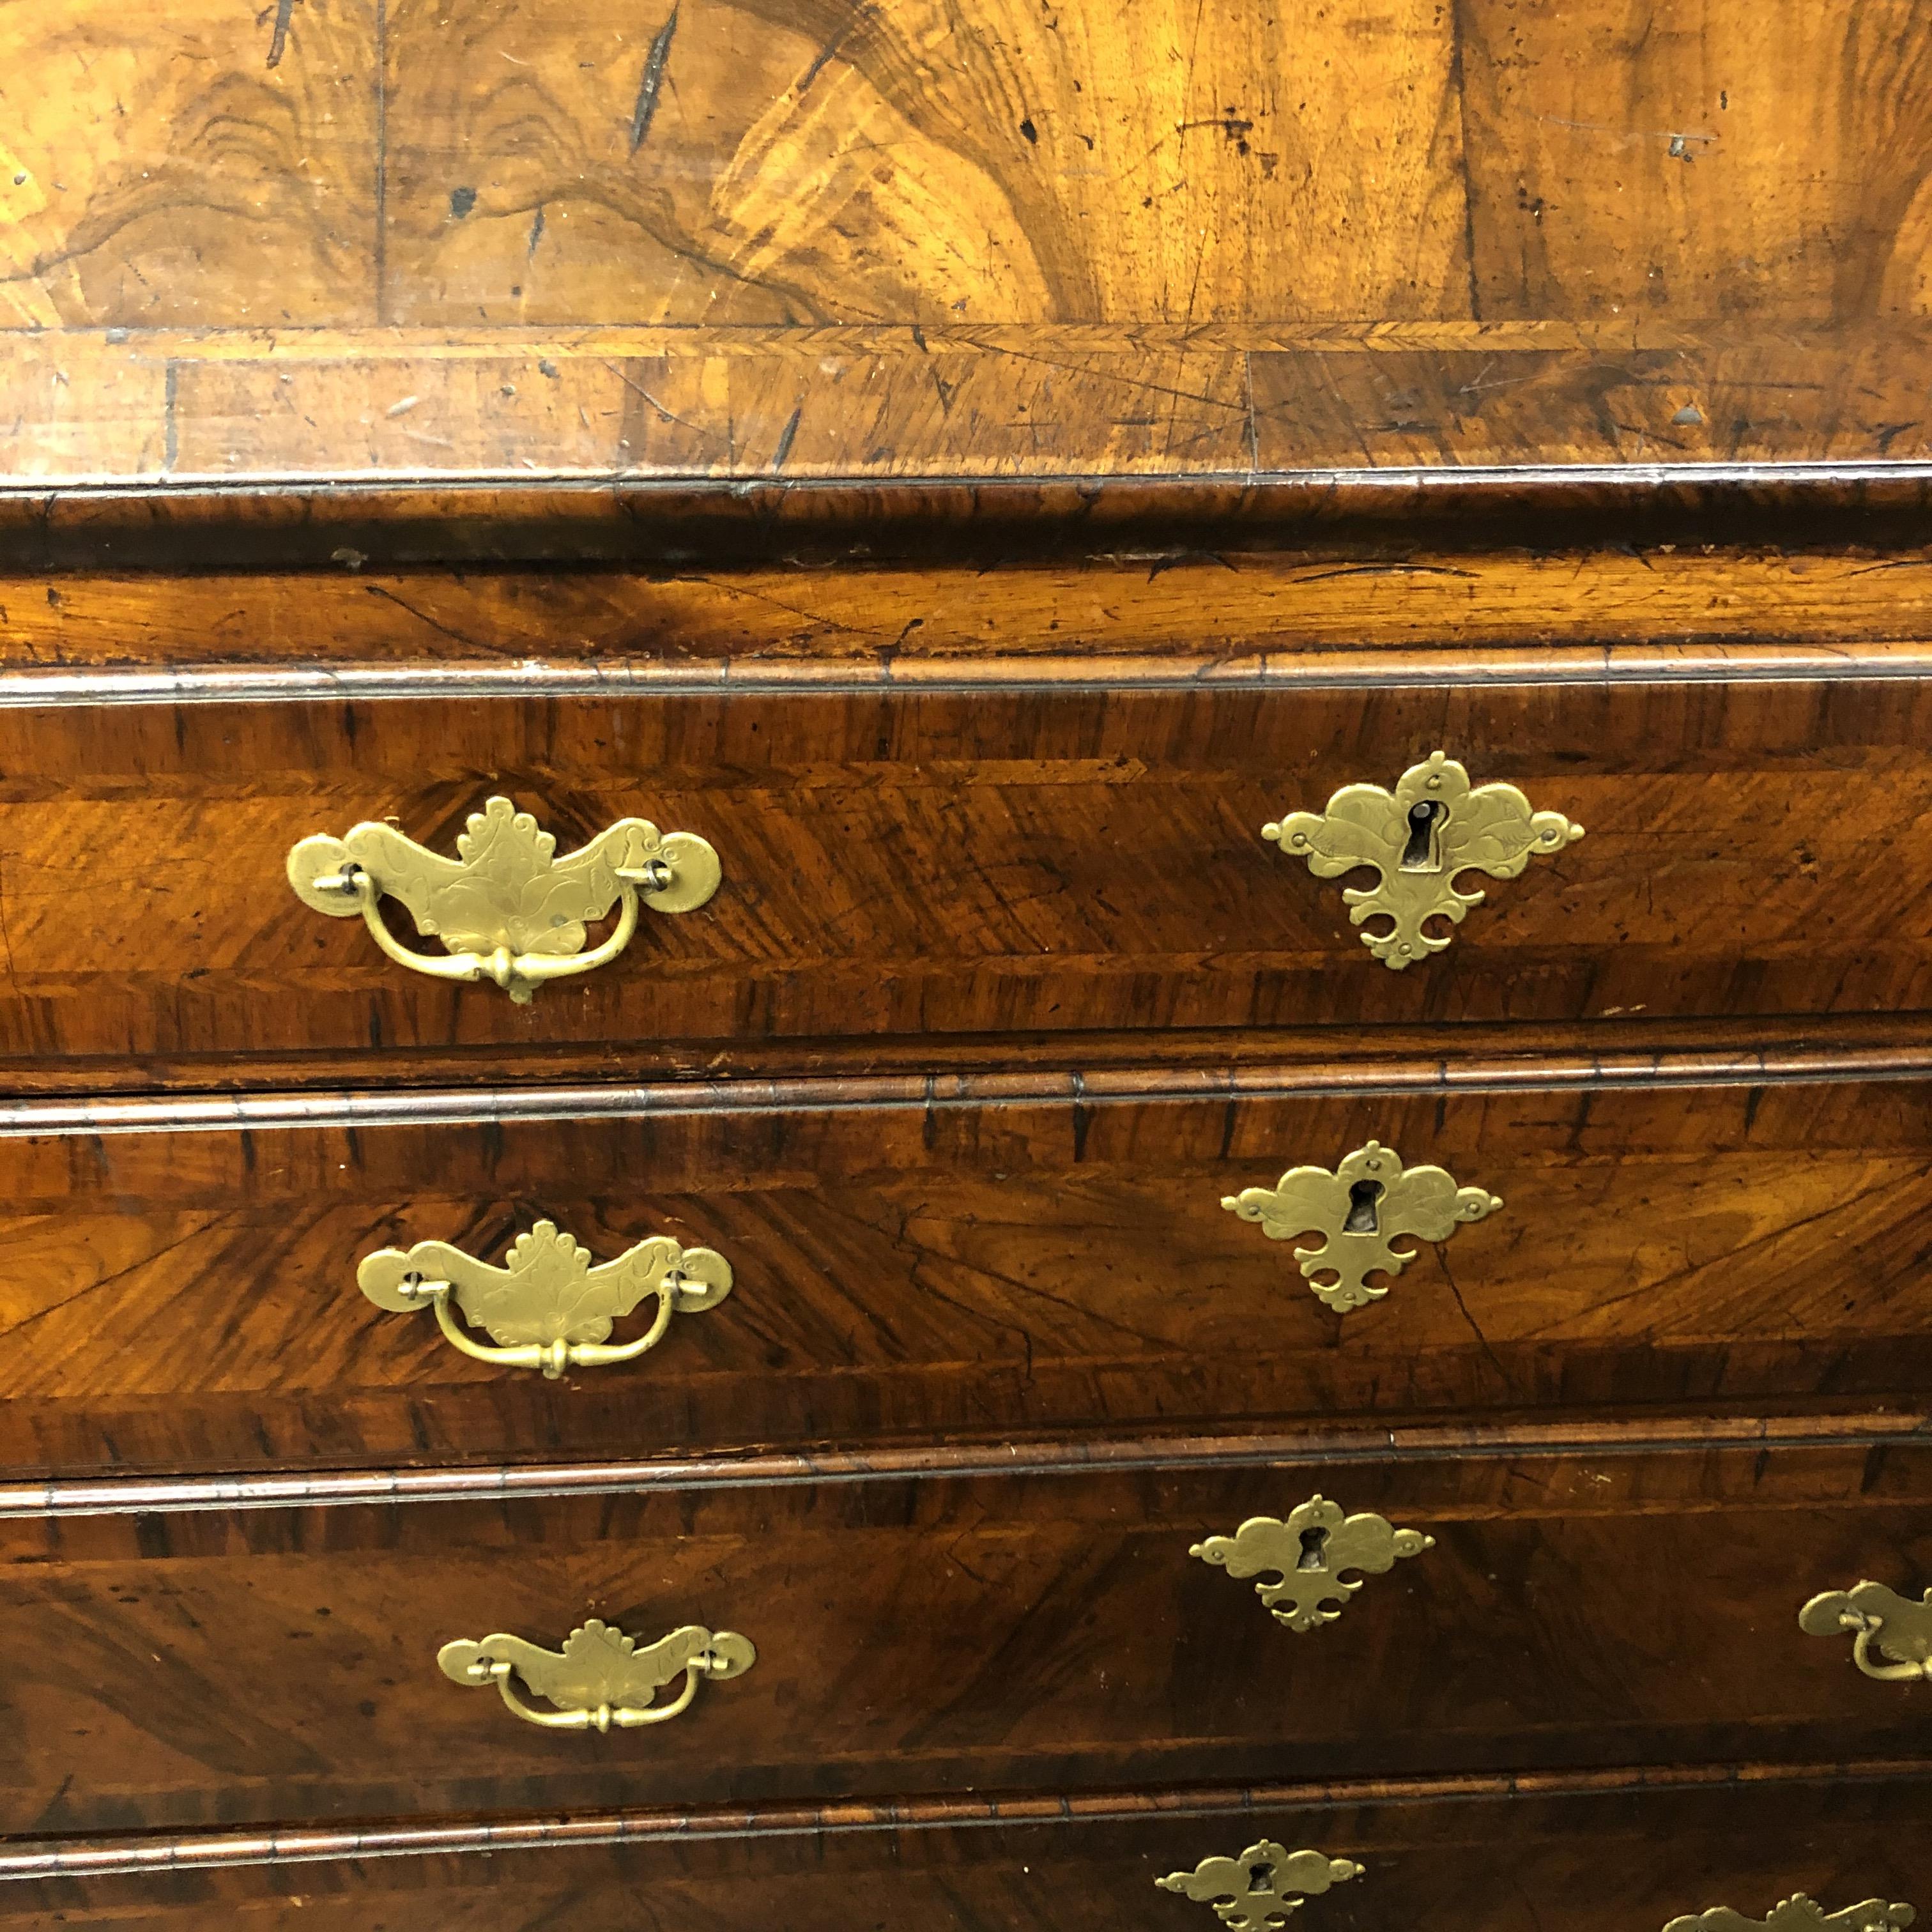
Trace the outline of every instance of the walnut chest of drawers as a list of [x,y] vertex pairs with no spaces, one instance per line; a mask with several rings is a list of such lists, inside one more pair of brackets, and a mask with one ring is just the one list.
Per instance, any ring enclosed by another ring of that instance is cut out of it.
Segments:
[[1932,1880],[1932,566],[1922,170],[1932,29],[1905,6],[1334,5],[708,4],[646,10],[310,0],[140,19],[58,0],[0,16],[0,1927],[907,1932],[1904,1932]]

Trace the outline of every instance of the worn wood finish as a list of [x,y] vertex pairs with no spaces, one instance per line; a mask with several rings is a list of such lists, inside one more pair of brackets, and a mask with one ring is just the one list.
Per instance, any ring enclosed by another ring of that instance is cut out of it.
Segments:
[[[56,1834],[260,1821],[1024,1789],[1450,1772],[1924,1755],[1923,1695],[1860,1677],[1844,1646],[1802,1634],[1796,1611],[1809,1594],[1870,1574],[1915,1591],[1932,1569],[1932,1454],[1921,1444],[1295,1462],[1256,1468],[842,1484],[499,1502],[14,1522],[0,1531],[0,1629],[11,1662],[3,1695],[16,1750],[0,1768],[0,1822],[9,1833]],[[440,1642],[501,1628],[556,1641],[588,1613],[641,1628],[692,1621],[742,1630],[760,1646],[758,1666],[646,1736],[560,1734],[518,1724],[491,1694],[452,1686],[434,1668]],[[1190,1544],[1258,1513],[1281,1514],[1317,1490],[1436,1536],[1436,1546],[1372,1579],[1334,1626],[1298,1636],[1274,1624],[1248,1584],[1188,1556]]]
[[[0,1050],[10,1057],[424,1047],[1280,1024],[1316,1016],[1329,1024],[1911,1010],[1932,998],[1932,880],[1912,842],[1874,839],[1873,827],[1908,826],[1932,797],[1932,681],[1466,686],[1447,676],[1354,688],[724,694],[674,698],[20,709],[0,719],[7,997],[0,1001]],[[706,835],[723,855],[725,888],[699,914],[646,923],[628,956],[518,1009],[493,989],[433,982],[384,961],[358,922],[324,920],[293,899],[282,867],[298,837],[390,814],[424,842],[446,846],[487,794],[506,792],[569,844],[629,812]],[[1399,975],[1372,960],[1348,925],[1340,892],[1259,838],[1262,823],[1364,778],[1386,782],[1438,745],[1588,827],[1586,841],[1490,891],[1444,954]]]
[[16,482],[72,486],[475,475],[680,478],[1256,477],[1438,467],[1702,471],[1730,464],[1924,466],[1925,20],[1907,0],[1671,0],[1638,25],[1615,0],[1341,2],[1291,20],[1229,0],[1161,0],[1124,14],[1093,0],[708,4],[700,8],[318,0],[236,12],[201,2],[130,32],[100,0],[10,11],[0,41],[8,142],[0,162],[0,324],[12,334],[2,398]]
[[1433,550],[1418,542],[1394,556],[1358,554],[1347,547],[1019,562],[996,572],[945,562],[816,568],[782,561],[725,571],[333,572],[279,574],[220,571],[159,578],[136,574],[0,578],[0,696],[12,704],[73,688],[76,694],[246,689],[250,671],[268,689],[295,689],[304,672],[326,673],[339,692],[411,676],[520,678],[526,689],[572,674],[635,680],[896,681],[1324,679],[1414,662],[1463,680],[1475,665],[1517,679],[1588,670],[1690,677],[1884,674],[1932,650],[1932,550],[1772,552],[1682,544],[1644,550]]
[[[1388,1070],[1381,1091],[1322,1098],[1312,1076],[1251,1068],[1238,1080],[1136,1095],[1136,1081],[971,1084],[826,1083],[788,1106],[759,1085],[636,1095],[632,1114],[570,1118],[538,1090],[483,1124],[254,1126],[239,1132],[115,1132],[8,1138],[0,1250],[0,1466],[18,1473],[308,1468],[506,1459],[521,1450],[580,1457],[1101,1431],[1681,1412],[1724,1415],[1917,1400],[1932,1378],[1927,1075],[1891,1082],[1428,1093],[1426,1067]],[[376,1247],[446,1239],[492,1262],[535,1218],[552,1218],[603,1258],[659,1232],[725,1253],[737,1283],[719,1310],[680,1322],[646,1358],[553,1382],[464,1358],[422,1317],[382,1314],[356,1289],[356,1263]],[[1342,1316],[1323,1307],[1300,1279],[1289,1249],[1220,1209],[1221,1198],[1305,1162],[1329,1166],[1371,1138],[1502,1196],[1504,1210],[1411,1262],[1380,1304]]]
[[1757,1915],[1801,1889],[1834,1909],[1876,1894],[1910,1902],[1925,1890],[1917,1848],[1927,1791],[1922,1781],[1824,1774],[1801,1780],[1660,1772],[1613,1779],[1507,1798],[1508,1780],[1447,1780],[1437,1786],[1162,1792],[1138,1798],[1010,1800],[878,1808],[875,1829],[859,1826],[869,1808],[579,1822],[636,1831],[632,1844],[560,1844],[539,1852],[397,1856],[0,1884],[0,1924],[20,1928],[233,1925],[326,1932],[407,1932],[428,1915],[457,1932],[635,1932],[638,1928],[700,1924],[722,1932],[840,1932],[904,1922],[951,1932],[1118,1932],[1121,1926],[1198,1928],[1204,1909],[1155,1892],[1151,1878],[1268,1838],[1356,1859],[1364,1874],[1308,1906],[1308,1922],[1354,1932],[1419,1922],[1454,1932],[1542,1932],[1552,1922],[1583,1932],[1628,1932],[1723,1900]]

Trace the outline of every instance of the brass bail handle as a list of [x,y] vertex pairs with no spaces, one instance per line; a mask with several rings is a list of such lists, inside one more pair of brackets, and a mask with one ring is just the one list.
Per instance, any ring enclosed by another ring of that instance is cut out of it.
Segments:
[[[651,1236],[611,1261],[598,1264],[574,1238],[546,1219],[516,1239],[500,1268],[440,1240],[420,1241],[406,1250],[388,1247],[367,1256],[358,1268],[357,1283],[368,1300],[387,1312],[404,1312],[430,1308],[446,1340],[467,1357],[500,1367],[537,1369],[554,1380],[568,1370],[623,1364],[647,1353],[662,1340],[674,1317],[714,1308],[730,1293],[734,1274],[725,1258],[707,1247],[686,1248],[668,1236]],[[658,1305],[644,1332],[628,1342],[609,1341],[614,1323],[653,1296]],[[451,1306],[452,1300],[466,1322],[488,1332],[492,1342],[479,1342],[458,1323]]]
[[1932,1589],[1921,1600],[1909,1598],[1876,1582],[1865,1580],[1848,1591],[1823,1592],[1808,1600],[1800,1612],[1800,1626],[1808,1634],[1853,1636],[1852,1660],[1860,1672],[1876,1681],[1891,1682],[1932,1682]]
[[[525,1004],[548,980],[586,973],[614,959],[631,942],[642,906],[667,916],[693,910],[713,897],[722,875],[717,852],[704,838],[689,832],[662,833],[647,820],[622,818],[561,860],[555,856],[556,839],[504,796],[494,796],[468,819],[454,860],[426,849],[388,824],[365,820],[341,838],[317,834],[298,841],[287,857],[287,878],[303,904],[331,917],[360,916],[383,954],[426,976],[470,983],[488,979]],[[442,940],[445,955],[423,953],[398,940],[380,909],[385,896],[406,907],[421,934]],[[619,916],[603,943],[586,952],[586,926],[607,916],[615,905]]]
[[[598,1618],[574,1630],[560,1651],[550,1651],[512,1634],[495,1633],[478,1641],[459,1640],[444,1645],[437,1654],[438,1667],[454,1682],[472,1688],[494,1684],[506,1707],[521,1720],[547,1729],[578,1731],[638,1729],[667,1722],[689,1708],[701,1681],[725,1682],[745,1674],[757,1660],[755,1646],[738,1633],[683,1625],[646,1647]],[[670,1698],[659,1702],[656,1693],[682,1677],[682,1685]],[[550,1708],[532,1704],[526,1690]]]

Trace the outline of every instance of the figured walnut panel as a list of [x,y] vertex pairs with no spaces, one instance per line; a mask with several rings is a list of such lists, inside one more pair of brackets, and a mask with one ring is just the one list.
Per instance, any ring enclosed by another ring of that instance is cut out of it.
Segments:
[[[674,697],[13,709],[0,718],[0,872],[6,913],[0,1051],[8,1055],[351,1052],[362,1048],[772,1039],[1151,1028],[1875,1012],[1932,1005],[1932,872],[1903,830],[1932,806],[1932,686],[1922,680],[1484,686],[1448,677],[1365,688],[779,692]],[[283,862],[298,838],[390,814],[425,844],[448,843],[488,794],[500,790],[573,844],[626,813],[702,833],[722,855],[725,886],[698,914],[654,920],[616,963],[514,1008],[488,988],[434,982],[385,961],[359,923],[320,919],[289,892]],[[1398,975],[1368,957],[1335,882],[1316,880],[1259,837],[1262,824],[1363,779],[1386,783],[1438,745],[1587,826],[1588,838],[1490,890],[1444,954]]]
[[[11,1834],[594,1807],[1145,1786],[1346,1777],[1910,1756],[1923,1748],[1917,1700],[1858,1677],[1843,1654],[1800,1631],[1796,1610],[1811,1587],[1875,1570],[1907,1583],[1932,1567],[1932,1458],[1924,1448],[1852,1443],[1798,1448],[1309,1461],[1274,1466],[794,1484],[726,1491],[18,1522],[0,1534],[0,1625],[16,1750],[0,1767],[0,1821]],[[553,1643],[587,1616],[660,1630],[685,1620],[741,1630],[758,1646],[758,1665],[658,1729],[608,1737],[539,1731],[436,1670],[440,1643],[500,1628]],[[1434,1547],[1366,1586],[1333,1626],[1298,1636],[1274,1624],[1247,1584],[1188,1555],[1198,1539],[1319,1490],[1434,1536]]]
[[[1922,1285],[1932,1197],[1920,1168],[1929,1089],[1898,1082],[1292,1100],[1262,1097],[868,1104],[865,1085],[782,1112],[735,1112],[725,1089],[708,1111],[632,1118],[10,1138],[0,1256],[0,1465],[10,1472],[292,1468],[504,1457],[536,1444],[550,1456],[688,1456],[747,1444],[785,1448],[1150,1427],[1232,1430],[1451,1418],[1724,1412],[1918,1400],[1932,1370],[1932,1304]],[[653,1233],[721,1250],[736,1274],[732,1298],[636,1363],[549,1381],[470,1361],[442,1342],[429,1318],[380,1313],[356,1288],[357,1263],[376,1248],[440,1238],[493,1262],[532,1220],[547,1216],[606,1258]],[[1328,1166],[1371,1137],[1500,1194],[1504,1210],[1411,1262],[1380,1304],[1338,1316],[1309,1292],[1289,1250],[1221,1209],[1222,1198],[1306,1162]]]
[[[262,14],[218,0],[172,0],[167,8],[132,12],[100,0],[58,0],[59,3],[6,8],[0,31],[0,327],[52,331],[167,326],[255,329],[371,323],[377,316],[378,114],[374,72],[379,8],[374,0],[284,0]],[[6,379],[25,393],[52,378],[38,359]],[[91,416],[108,402],[104,391],[87,405]]]
[[1126,10],[981,0],[967,10],[928,0],[861,8],[838,0],[638,10],[548,0],[404,2],[388,10],[389,270],[394,319],[435,322],[961,321],[1190,322],[1282,314],[1342,318],[1463,314],[1468,278],[1453,39],[1448,10],[1421,0],[1270,13],[1234,0],[1160,0]]

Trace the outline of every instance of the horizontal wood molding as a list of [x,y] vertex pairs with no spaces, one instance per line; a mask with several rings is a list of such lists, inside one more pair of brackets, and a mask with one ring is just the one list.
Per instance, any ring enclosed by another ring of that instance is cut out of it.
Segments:
[[[1082,1031],[1075,1040],[1022,1033],[726,1043],[499,1043],[491,1048],[492,1082],[472,1084],[475,1053],[462,1047],[363,1048],[355,1058],[355,1084],[345,1088],[340,1056],[310,1052],[21,1057],[0,1081],[0,1132],[10,1103],[79,1107],[89,1095],[116,1102],[106,1118],[142,1132],[173,1123],[166,1095],[182,1096],[182,1120],[224,1128],[251,1124],[223,1112],[244,1095],[285,1108],[386,1094],[398,1102],[451,1088],[492,1105],[547,1106],[546,1090],[594,1090],[632,1107],[636,1091],[663,1088],[746,1098],[788,1081],[916,1083],[918,1104],[999,1067],[1009,1077],[1082,1078],[1083,1096],[1108,1091],[1112,1078],[1145,1079],[1148,1098],[1168,1090],[1193,1096],[1236,1075],[1289,1082],[1294,1093],[1358,1092],[1360,1082],[1396,1081],[1402,1092],[1427,1091],[1445,1079],[1493,1078],[1510,1087],[1586,1083],[1726,1084],[1787,1079],[1916,1078],[1932,1066],[1932,1014],[1900,1013],[1688,1021],[1610,1017],[1578,1024],[1466,1022],[1454,1030],[1394,1024]],[[38,1111],[15,1122],[15,1132],[98,1131],[76,1115]],[[120,1108],[162,1108],[150,1118]]]
[[20,669],[0,671],[0,709],[140,704],[573,698],[699,698],[809,692],[818,694],[1228,689],[1272,692],[1366,689],[1428,684],[1450,675],[1460,686],[1592,686],[1615,682],[1694,684],[1924,679],[1932,674],[1932,644],[1915,641],[1838,650],[1772,646],[1725,650],[1580,647],[1442,658],[1420,652],[1305,652],[1262,661],[1206,653],[1160,658],[1040,657],[849,664],[803,663],[673,666],[646,662],[526,662],[514,666],[428,663],[258,666],[104,667],[86,670]]
[[1170,1064],[1067,1068],[1080,1042],[1054,1042],[1054,1063],[1029,1070],[730,1077],[635,1082],[609,1077],[588,1084],[543,1084],[130,1096],[20,1098],[0,1104],[0,1137],[472,1123],[658,1114],[761,1114],[814,1109],[926,1112],[1013,1103],[1063,1103],[1075,1109],[1126,1102],[1367,1096],[1910,1080],[1932,1078],[1932,1040],[1903,1024],[1897,1044],[1872,1040],[1872,1023],[1844,1027],[1844,1045],[1823,1025],[1804,1042],[1704,1050],[1682,1047],[1592,1052],[1550,1049],[1508,1054],[1493,1037],[1454,1056],[1404,1058],[1401,1038],[1375,1057],[1311,1058],[1280,1066],[1239,1062],[1190,1067],[1180,1057],[1198,1044],[1184,1037]]
[[72,1479],[0,1484],[0,1521],[506,1500],[703,1490],[718,1490],[990,1477],[1073,1477],[1100,1471],[1208,1470],[1402,1457],[1418,1461],[1635,1455],[1660,1451],[1730,1448],[1880,1448],[1932,1440],[1932,1413],[1883,1408],[1856,1413],[1742,1418],[1684,1413],[1597,1420],[1479,1420],[1424,1426],[1343,1426],[1248,1436],[1150,1436],[1120,1440],[1065,1438],[633,1460],[256,1475]]
[[1280,1810],[1317,1812],[1370,1805],[1480,1803],[1526,1798],[1604,1797],[1653,1792],[1711,1790],[1731,1786],[1792,1786],[1918,1782],[1932,1776],[1932,1765],[1918,1760],[1872,1760],[1850,1763],[1748,1763],[1373,1780],[1040,1796],[938,1797],[680,1810],[641,1809],[410,1825],[392,1824],[55,1840],[0,1840],[0,1882],[439,1854],[918,1831],[1114,1822],[1158,1818],[1208,1819]]

